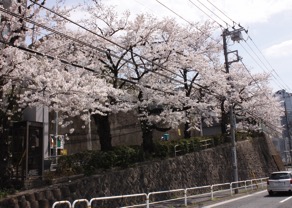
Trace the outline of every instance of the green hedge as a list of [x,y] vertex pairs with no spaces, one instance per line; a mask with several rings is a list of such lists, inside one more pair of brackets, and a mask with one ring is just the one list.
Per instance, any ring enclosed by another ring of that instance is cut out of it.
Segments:
[[[152,158],[160,158],[162,159],[170,157],[174,157],[176,155],[181,155],[192,152],[199,151],[206,148],[210,148],[230,141],[230,136],[227,135],[208,137],[195,137],[187,139],[180,139],[168,141],[158,141],[154,143],[154,151],[150,155],[146,155],[143,151],[141,146],[124,146],[114,147],[113,150],[104,152],[105,151],[88,151],[77,153],[73,155],[59,157],[58,164],[56,173],[59,175],[70,175],[83,173],[89,175],[93,174],[97,172],[97,170],[102,170],[117,167],[125,168],[130,166],[136,163],[151,159]],[[244,133],[237,133],[236,138],[240,140],[250,138],[250,134]],[[174,151],[176,147],[177,152]]]
[[64,156],[60,157],[58,161],[57,172],[55,172],[59,175],[68,175],[84,173],[88,175],[92,174],[96,172],[96,170],[104,169],[108,169],[114,167],[120,167],[124,168],[129,166],[135,163],[143,161],[143,153],[140,147],[130,146],[120,146],[115,148],[111,151],[88,151],[77,153],[73,155]]

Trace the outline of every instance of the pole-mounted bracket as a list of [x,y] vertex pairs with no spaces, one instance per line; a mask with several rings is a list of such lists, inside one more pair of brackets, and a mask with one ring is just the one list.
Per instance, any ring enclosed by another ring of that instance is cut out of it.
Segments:
[[227,52],[227,56],[229,54],[235,54],[236,59],[231,61],[228,61],[227,64],[229,64],[240,61],[241,59],[241,58],[238,54],[238,50],[233,50],[235,51],[231,51]]

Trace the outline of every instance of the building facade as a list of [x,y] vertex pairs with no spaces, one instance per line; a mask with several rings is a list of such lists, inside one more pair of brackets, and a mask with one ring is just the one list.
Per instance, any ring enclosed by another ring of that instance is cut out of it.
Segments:
[[291,164],[292,162],[292,156],[291,158],[292,152],[291,153],[292,147],[292,143],[291,139],[292,131],[292,93],[287,92],[284,90],[280,90],[275,93],[275,94],[282,102],[283,112],[284,110],[284,116],[281,117],[281,124],[283,128],[282,132],[281,137],[273,139],[273,142],[278,150],[281,156],[283,161],[287,164]]

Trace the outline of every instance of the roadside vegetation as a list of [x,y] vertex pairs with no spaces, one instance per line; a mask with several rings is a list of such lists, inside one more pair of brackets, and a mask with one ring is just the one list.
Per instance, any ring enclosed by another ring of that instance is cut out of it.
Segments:
[[[72,155],[64,156],[60,156],[56,170],[52,172],[47,172],[46,178],[49,183],[52,183],[52,180],[61,177],[65,177],[73,175],[83,174],[88,176],[89,175],[97,174],[115,168],[128,168],[146,162],[171,158],[176,156],[180,156],[188,153],[197,152],[208,148],[212,148],[220,145],[230,143],[230,138],[225,135],[218,135],[220,136],[204,137],[196,137],[185,139],[166,141],[158,141],[154,143],[154,150],[152,153],[144,152],[142,146],[118,146],[109,151],[96,151],[98,150],[80,152]],[[237,133],[236,137],[238,142],[239,141],[254,138],[252,137],[262,136],[262,134],[257,132],[251,133]]]

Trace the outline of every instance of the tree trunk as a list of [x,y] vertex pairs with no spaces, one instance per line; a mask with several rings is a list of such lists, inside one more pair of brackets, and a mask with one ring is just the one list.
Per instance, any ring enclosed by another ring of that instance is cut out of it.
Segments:
[[1,119],[0,142],[0,156],[1,160],[0,165],[0,187],[3,188],[7,188],[11,187],[10,180],[11,180],[11,176],[9,174],[9,168],[11,164],[11,159],[9,151],[10,147],[9,136],[9,129],[8,120],[7,120],[5,115],[4,114],[4,118]]
[[186,139],[191,137],[191,134],[189,130],[188,132],[189,127],[189,123],[187,121],[184,125],[184,138]]
[[228,115],[228,111],[226,114],[224,107],[224,101],[225,100],[221,101],[221,132],[222,134],[226,134],[227,132]]
[[142,136],[143,142],[142,144],[144,152],[146,152],[150,153],[154,151],[153,133],[153,128],[147,124],[148,122],[144,120],[142,121],[141,122]]
[[112,142],[111,144],[112,139],[110,130],[110,126],[109,115],[104,116],[97,114],[93,114],[95,115],[92,115],[94,120],[97,127],[97,133],[99,137],[100,141],[101,150],[104,151],[108,151],[112,149]]

